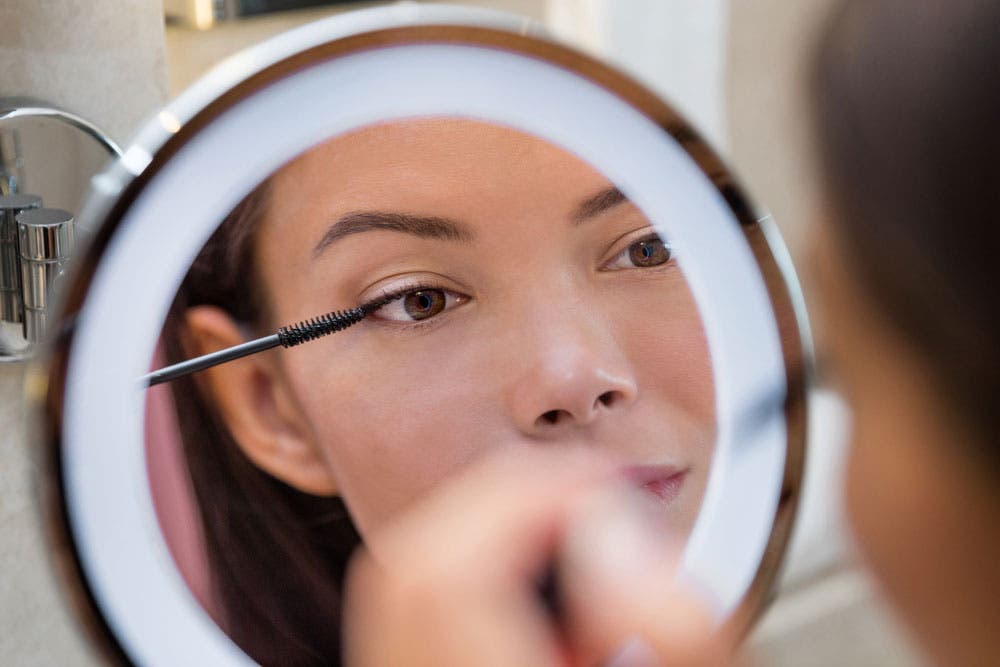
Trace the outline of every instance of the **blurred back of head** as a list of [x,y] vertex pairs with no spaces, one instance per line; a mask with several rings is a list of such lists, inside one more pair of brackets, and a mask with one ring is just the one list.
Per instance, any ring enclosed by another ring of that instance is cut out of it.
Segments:
[[996,288],[1000,281],[1000,233],[996,224],[1000,218],[1000,2],[993,0],[849,0],[838,7],[823,37],[814,64],[812,82],[819,147],[836,229],[850,270],[888,321],[924,358],[943,399],[980,435],[974,448],[1000,475],[1000,451],[993,443],[998,423],[1000,387],[1000,321]]

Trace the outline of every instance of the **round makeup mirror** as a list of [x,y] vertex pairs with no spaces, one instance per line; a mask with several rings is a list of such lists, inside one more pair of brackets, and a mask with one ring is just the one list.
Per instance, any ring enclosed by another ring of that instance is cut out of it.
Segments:
[[[84,217],[101,224],[66,298],[64,334],[32,386],[45,386],[54,534],[68,547],[66,563],[80,606],[113,654],[139,664],[244,664],[257,657],[226,598],[243,570],[280,579],[265,554],[274,522],[261,517],[278,504],[298,508],[300,524],[338,524],[341,551],[488,446],[589,440],[624,454],[630,477],[686,542],[678,572],[711,597],[720,621],[743,632],[762,608],[788,539],[802,472],[808,339],[794,276],[772,224],[758,215],[716,156],[671,109],[629,78],[502,15],[445,7],[403,5],[338,17],[280,36],[223,64],[156,117],[113,167],[98,177]],[[147,391],[138,379],[154,367],[261,336],[279,326],[374,300],[381,303],[361,324],[297,348],[255,356]],[[268,458],[267,442],[302,443],[304,465],[288,467]],[[471,447],[413,449],[446,430]],[[216,429],[225,437],[190,437]]]

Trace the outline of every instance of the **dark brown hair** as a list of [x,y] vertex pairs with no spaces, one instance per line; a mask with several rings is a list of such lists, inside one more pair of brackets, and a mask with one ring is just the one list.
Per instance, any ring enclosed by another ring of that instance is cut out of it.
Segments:
[[1000,4],[994,0],[849,0],[836,8],[814,59],[812,99],[823,172],[848,263],[888,321],[921,353],[946,403],[981,436],[974,447],[1000,473],[1000,454],[994,444],[1000,412],[1000,311],[998,307],[1000,219]]
[[[190,376],[174,381],[172,389],[183,446],[203,526],[216,621],[241,648],[260,664],[304,665],[340,663],[340,611],[342,582],[347,562],[360,539],[341,499],[305,495],[259,469],[246,457],[223,422],[208,392]],[[266,181],[236,207],[202,249],[179,289],[169,313],[162,338],[168,364],[191,357],[192,348],[186,332],[185,315],[188,308],[198,305],[214,305],[226,311],[237,321],[261,330],[267,318],[266,296],[259,284],[254,265],[254,235],[268,206],[268,186]]]

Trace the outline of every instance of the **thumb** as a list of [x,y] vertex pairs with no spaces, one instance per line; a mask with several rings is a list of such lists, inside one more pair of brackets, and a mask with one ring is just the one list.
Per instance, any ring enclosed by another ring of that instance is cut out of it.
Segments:
[[575,657],[581,664],[642,665],[721,665],[729,663],[730,648],[720,633],[709,603],[677,578],[684,544],[664,528],[660,513],[631,489],[617,488],[596,491],[583,498],[567,524],[559,564],[559,578],[563,589],[568,633]]

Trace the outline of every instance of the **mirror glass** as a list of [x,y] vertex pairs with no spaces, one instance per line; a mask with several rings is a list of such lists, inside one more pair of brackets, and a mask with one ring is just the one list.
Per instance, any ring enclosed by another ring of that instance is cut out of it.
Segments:
[[[281,37],[222,67],[157,116],[118,162],[98,179],[85,216],[102,223],[66,302],[73,333],[57,342],[47,384],[58,531],[72,544],[88,613],[108,629],[104,639],[139,664],[241,664],[285,622],[330,627],[342,567],[354,545],[484,452],[581,442],[606,449],[622,458],[624,478],[685,544],[678,574],[701,588],[715,604],[718,620],[744,629],[760,610],[786,543],[801,474],[804,335],[794,309],[797,289],[767,220],[757,217],[725,168],[684,121],[644,89],[603,65],[488,14],[409,5],[339,17]],[[276,328],[388,296],[393,299],[353,327],[290,349],[270,350],[147,390],[137,380],[151,369],[272,333]],[[274,457],[275,443],[298,455]]]
[[[322,143],[278,169],[235,208],[202,248],[174,298],[160,341],[161,361],[171,363],[271,333],[279,327],[391,294],[400,296],[351,329],[287,350],[267,352],[151,390],[146,416],[147,459],[157,512],[171,551],[200,600],[214,600],[231,617],[254,607],[302,606],[311,596],[295,572],[279,566],[302,551],[328,562],[347,556],[358,539],[394,517],[451,474],[489,451],[576,444],[599,448],[623,460],[623,470],[679,540],[686,539],[695,521],[708,477],[716,430],[711,361],[698,309],[672,246],[610,180],[570,153],[525,132],[472,120],[440,117],[372,125]],[[196,493],[196,520],[177,521],[191,504],[171,494],[189,478]],[[284,437],[305,452],[295,467],[273,449]],[[315,526],[290,545],[287,523]],[[252,585],[257,591],[251,603],[242,592]],[[204,537],[183,529],[199,523]],[[208,558],[199,564],[195,544]]]

